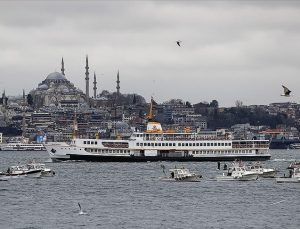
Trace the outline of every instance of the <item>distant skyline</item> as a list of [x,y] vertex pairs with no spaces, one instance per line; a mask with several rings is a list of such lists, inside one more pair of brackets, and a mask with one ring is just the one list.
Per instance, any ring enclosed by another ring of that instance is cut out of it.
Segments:
[[[85,92],[85,56],[89,55],[90,78],[93,82],[93,73],[96,72],[98,93],[103,90],[116,91],[116,83],[118,70],[120,77],[120,93],[140,93],[148,102],[153,95],[156,101],[161,102],[176,98],[195,103],[217,99],[220,106],[234,106],[237,99],[246,105],[257,104],[267,104],[275,102],[300,102],[300,1],[281,1],[277,0],[251,1],[129,1],[81,1],[0,1],[0,94],[5,90],[7,95],[21,95],[24,88],[26,93],[35,88],[52,72],[61,70],[61,58],[64,58],[65,76],[77,87]],[[283,92],[281,85],[287,86],[292,92],[289,98],[280,96]],[[90,81],[90,95],[92,95],[92,85]],[[176,41],[182,41],[178,47]]]

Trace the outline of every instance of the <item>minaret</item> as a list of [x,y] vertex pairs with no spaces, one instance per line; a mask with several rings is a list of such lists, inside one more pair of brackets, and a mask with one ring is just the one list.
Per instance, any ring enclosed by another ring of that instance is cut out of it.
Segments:
[[89,71],[88,60],[88,56],[86,56],[86,68],[85,66],[86,72],[85,71],[86,79],[85,77],[86,82],[86,101],[89,105],[89,73],[88,69]]
[[65,74],[64,61],[62,56],[61,67],[62,65],[61,70],[61,72],[64,76]]
[[22,137],[25,138],[26,132],[26,124],[25,115],[25,111],[23,111],[22,126]]
[[27,105],[26,104],[25,90],[23,88],[23,106]]
[[119,71],[118,69],[117,78],[117,82],[116,80],[117,84],[117,88],[116,86],[117,92],[118,97],[120,94],[120,84],[119,75]]
[[94,87],[93,86],[94,94],[94,99],[96,99],[97,92],[97,88],[96,75],[94,71],[94,83],[93,81]]
[[3,106],[7,106],[7,98],[5,93],[5,89],[2,94],[2,104]]
[[26,131],[26,127],[25,112],[26,101],[25,98],[25,91],[23,88],[23,100],[22,104],[23,102],[22,107],[23,112],[22,125],[22,137],[25,138]]

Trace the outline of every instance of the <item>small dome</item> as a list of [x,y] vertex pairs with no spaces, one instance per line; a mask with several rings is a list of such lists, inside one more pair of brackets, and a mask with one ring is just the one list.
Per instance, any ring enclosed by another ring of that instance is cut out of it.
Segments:
[[61,92],[65,93],[69,93],[70,92],[68,88],[65,88],[61,90],[63,91]]
[[38,87],[38,88],[43,90],[47,90],[48,89],[48,85],[44,84],[43,84]]
[[129,125],[127,123],[119,121],[118,123],[117,121],[115,125],[117,129],[130,129]]
[[58,72],[52,72],[54,73],[50,73],[46,78],[46,80],[67,80],[65,76],[62,74]]

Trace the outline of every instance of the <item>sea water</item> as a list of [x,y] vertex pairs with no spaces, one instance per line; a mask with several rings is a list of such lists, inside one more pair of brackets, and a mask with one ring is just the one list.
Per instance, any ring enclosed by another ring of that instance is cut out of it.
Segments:
[[[37,152],[6,152],[0,152],[0,171],[6,170],[8,166],[34,159],[38,162],[46,162],[46,166],[52,168],[56,173],[55,177],[35,178],[18,178],[0,182],[0,228],[125,228],[285,228],[300,228],[300,183],[287,183],[277,184],[274,179],[260,179],[256,181],[242,182],[228,182],[216,181],[215,176],[223,173],[217,169],[217,162],[169,162],[134,163],[67,162],[49,163],[49,157],[45,151]],[[161,164],[163,163],[166,169],[183,166],[203,176],[202,182],[190,183],[164,182],[157,179],[163,175]],[[272,159],[263,163],[268,168],[275,168],[279,170],[278,176],[288,175],[286,168],[293,161],[300,160],[300,150],[271,150]],[[85,214],[79,214],[78,203],[80,203]],[[224,164],[230,162],[221,162],[221,169]]]

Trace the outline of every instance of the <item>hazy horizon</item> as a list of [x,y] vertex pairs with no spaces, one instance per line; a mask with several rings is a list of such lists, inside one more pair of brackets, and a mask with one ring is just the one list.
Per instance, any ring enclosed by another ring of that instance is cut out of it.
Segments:
[[[89,55],[90,79],[90,96],[92,92],[93,73],[96,72],[98,84],[98,94],[103,90],[116,91],[116,72],[120,71],[121,93],[136,93],[142,95],[148,102],[153,95],[159,103],[174,98],[195,103],[216,99],[221,107],[234,106],[237,99],[246,105],[257,104],[269,104],[275,102],[300,102],[297,87],[300,82],[300,43],[300,2],[292,1],[86,1],[0,1],[0,93],[5,90],[7,95],[21,95],[23,88],[27,93],[38,86],[51,72],[60,71],[62,56],[65,63],[65,76],[77,87],[85,92],[85,56]],[[293,96],[289,98],[282,97],[282,84],[290,88]],[[176,40],[182,40],[181,48],[176,44]]]

